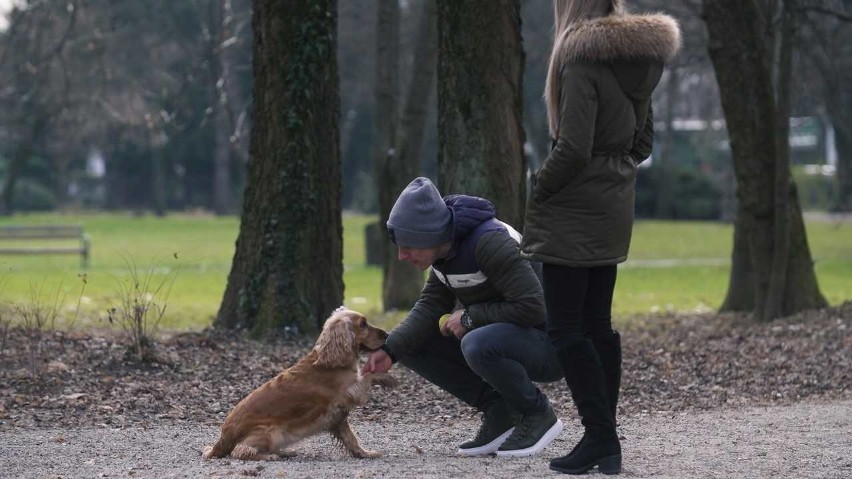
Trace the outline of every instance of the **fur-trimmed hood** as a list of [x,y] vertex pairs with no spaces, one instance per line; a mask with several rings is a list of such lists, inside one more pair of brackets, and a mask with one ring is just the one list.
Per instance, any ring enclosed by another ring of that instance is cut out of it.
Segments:
[[571,27],[564,40],[563,49],[566,61],[571,62],[581,61],[601,62],[630,61],[655,61],[666,63],[674,57],[681,45],[681,35],[677,21],[670,16],[662,14],[634,14],[616,13],[608,16],[581,21]]

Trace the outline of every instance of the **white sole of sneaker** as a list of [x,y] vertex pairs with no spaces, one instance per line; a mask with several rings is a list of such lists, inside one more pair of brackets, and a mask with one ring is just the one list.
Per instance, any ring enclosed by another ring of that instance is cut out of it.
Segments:
[[478,456],[489,455],[495,453],[503,442],[510,436],[514,429],[515,428],[510,428],[510,429],[489,443],[480,447],[464,449],[460,449],[456,452],[460,455],[465,456]]
[[534,445],[524,449],[503,451],[498,450],[496,453],[498,457],[521,457],[534,455],[541,451],[555,439],[563,430],[563,423],[558,419],[554,424]]

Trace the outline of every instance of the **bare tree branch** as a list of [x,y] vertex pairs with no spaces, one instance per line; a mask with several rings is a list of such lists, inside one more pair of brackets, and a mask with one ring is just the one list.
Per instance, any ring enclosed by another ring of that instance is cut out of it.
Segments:
[[69,4],[71,16],[65,31],[57,44],[44,55],[36,61],[36,66],[41,64],[60,54],[74,29],[76,22],[78,8],[76,0],[71,0]]
[[804,6],[799,8],[798,11],[802,13],[806,13],[810,12],[817,13],[825,15],[832,16],[840,21],[852,23],[852,14],[826,7],[815,5],[811,6]]

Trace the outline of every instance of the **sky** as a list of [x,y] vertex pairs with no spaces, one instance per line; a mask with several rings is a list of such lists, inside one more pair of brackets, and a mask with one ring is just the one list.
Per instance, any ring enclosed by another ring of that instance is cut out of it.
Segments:
[[11,8],[15,0],[0,0],[0,30],[5,30],[8,24],[6,16],[7,13]]

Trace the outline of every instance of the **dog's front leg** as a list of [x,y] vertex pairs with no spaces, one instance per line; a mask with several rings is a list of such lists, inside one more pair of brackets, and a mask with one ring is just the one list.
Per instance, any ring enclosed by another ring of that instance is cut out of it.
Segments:
[[383,453],[376,451],[366,450],[361,447],[357,436],[351,428],[345,416],[331,431],[332,434],[353,457],[360,458],[373,458],[380,457]]

